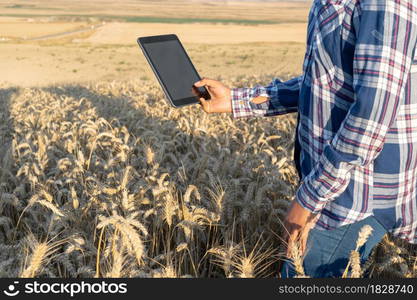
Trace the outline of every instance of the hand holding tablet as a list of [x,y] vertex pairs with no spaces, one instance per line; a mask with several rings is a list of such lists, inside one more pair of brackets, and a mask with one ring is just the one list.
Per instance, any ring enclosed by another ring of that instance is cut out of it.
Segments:
[[194,83],[202,80],[192,63],[184,48],[176,35],[162,35],[158,36],[142,37],[137,40],[142,50],[164,91],[167,98],[172,106],[176,108],[191,104],[199,103],[199,98],[210,99],[210,95],[204,86],[194,87]]
[[199,98],[200,102],[203,107],[204,111],[208,113],[232,113],[231,96],[231,90],[226,86],[220,82],[215,80],[204,78],[204,79],[194,84],[197,87],[206,87],[211,97],[212,98],[208,101],[203,98]]

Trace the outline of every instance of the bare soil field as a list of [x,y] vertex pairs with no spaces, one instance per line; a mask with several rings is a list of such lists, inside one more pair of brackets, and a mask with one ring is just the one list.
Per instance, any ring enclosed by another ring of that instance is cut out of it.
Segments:
[[[216,77],[238,76],[250,72],[250,74],[278,74],[282,75],[300,73],[304,53],[305,24],[256,25],[186,24],[132,23],[106,23],[80,34],[65,35],[52,38],[45,38],[41,41],[27,41],[28,38],[38,38],[86,27],[84,23],[50,23],[51,27],[46,23],[39,23],[40,27],[33,26],[32,21],[17,23],[14,18],[8,27],[3,27],[8,30],[7,40],[0,42],[0,68],[5,71],[0,81],[3,85],[35,86],[69,82],[81,82],[99,80],[147,78],[154,81],[152,73],[136,43],[137,36],[173,33],[177,34],[183,42],[199,71],[205,76]],[[3,17],[2,21],[6,24],[7,18]],[[43,33],[41,28],[48,28]],[[19,24],[15,28],[13,24]]]
[[130,44],[136,41],[131,37],[164,34],[171,32],[177,34],[183,42],[197,44],[240,44],[266,42],[293,42],[303,44],[306,38],[306,24],[302,23],[288,23],[269,25],[263,25],[213,24],[200,23],[192,24],[177,24],[151,23],[111,23],[101,27],[88,38],[78,41],[82,42],[96,44]]

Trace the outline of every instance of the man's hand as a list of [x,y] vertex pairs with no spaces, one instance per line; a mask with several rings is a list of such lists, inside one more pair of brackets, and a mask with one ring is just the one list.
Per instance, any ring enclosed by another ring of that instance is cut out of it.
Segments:
[[285,220],[284,225],[285,236],[284,238],[287,243],[287,252],[286,254],[288,258],[291,258],[291,249],[297,245],[298,243],[301,247],[300,252],[301,257],[305,253],[307,240],[310,229],[314,226],[317,220],[318,215],[312,213],[304,208],[295,200],[291,204],[288,214]]
[[199,99],[204,111],[208,113],[231,113],[232,111],[231,92],[230,88],[229,88],[220,82],[215,80],[205,78],[197,82],[193,85],[196,87],[206,87],[210,95],[211,99],[207,100],[201,97]]

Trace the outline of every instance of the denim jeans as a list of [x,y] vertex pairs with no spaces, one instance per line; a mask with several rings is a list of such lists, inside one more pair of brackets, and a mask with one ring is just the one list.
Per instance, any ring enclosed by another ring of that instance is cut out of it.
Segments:
[[[355,249],[359,231],[365,225],[370,225],[373,229],[372,233],[365,244],[359,249],[361,265],[367,260],[372,250],[381,240],[387,231],[373,216],[371,216],[361,221],[331,230],[327,230],[311,229],[307,242],[307,248],[303,263],[304,270],[306,275],[313,278],[336,277],[341,277],[348,263],[351,251]],[[290,261],[285,261],[282,267],[281,272],[281,278],[290,278],[296,275],[293,265]]]

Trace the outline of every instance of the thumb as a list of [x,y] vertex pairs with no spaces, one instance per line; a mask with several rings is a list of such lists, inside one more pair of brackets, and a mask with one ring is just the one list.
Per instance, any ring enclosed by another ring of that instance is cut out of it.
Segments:
[[292,230],[289,234],[287,241],[287,249],[286,254],[288,258],[292,258],[292,253],[294,250],[293,248],[298,246],[297,243],[300,239],[300,234],[302,233],[298,230]]
[[286,256],[287,258],[291,258],[292,254],[291,256],[291,251],[294,246],[294,239],[290,236],[292,235],[288,236],[287,243],[286,252]]
[[301,255],[304,255],[307,249],[307,243],[310,230],[308,229],[309,228],[305,229],[301,235],[300,240],[300,249]]

